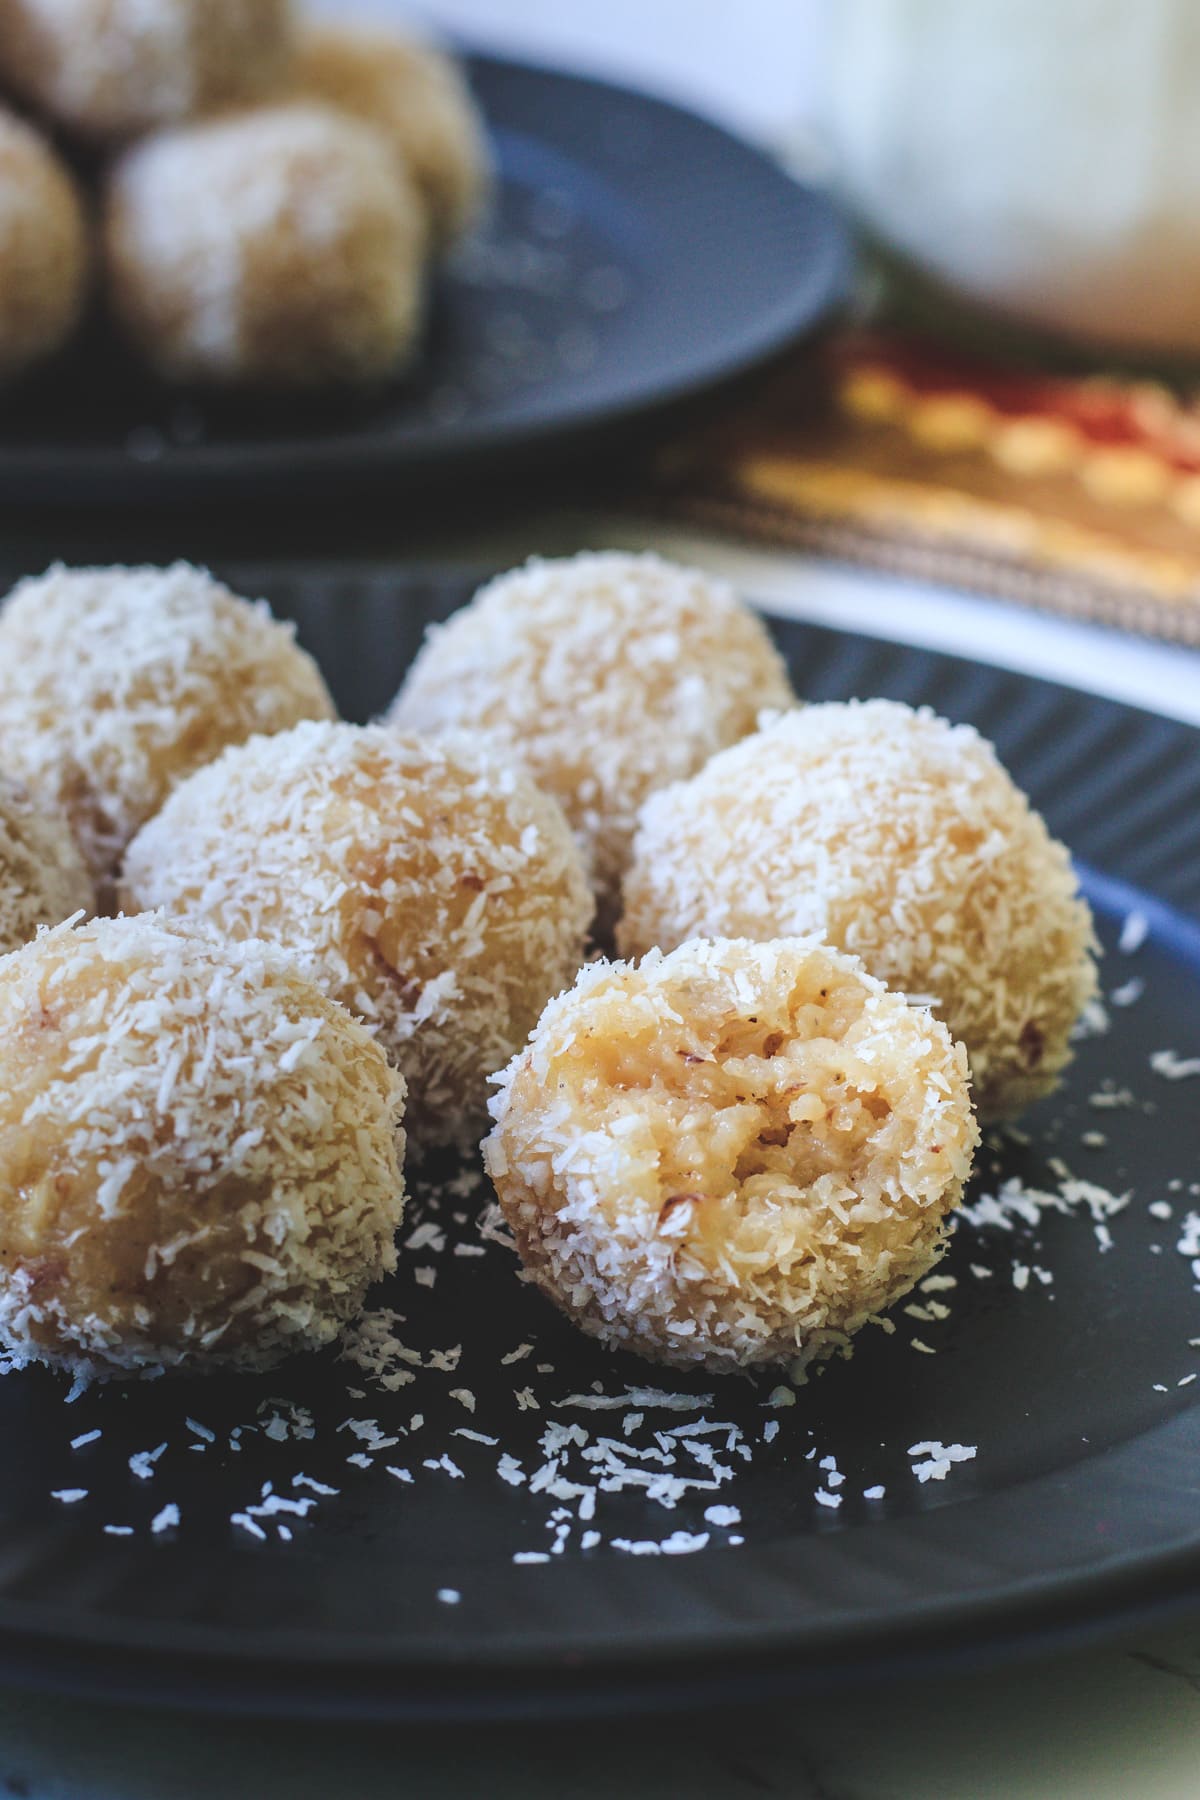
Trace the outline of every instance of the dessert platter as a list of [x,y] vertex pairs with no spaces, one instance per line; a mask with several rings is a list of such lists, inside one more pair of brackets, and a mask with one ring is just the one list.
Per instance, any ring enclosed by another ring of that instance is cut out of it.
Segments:
[[1196,1591],[1200,1565],[1190,1472],[1200,1440],[1200,1171],[1195,1164],[1200,970],[1200,759],[1189,727],[984,665],[759,615],[716,578],[651,557],[597,552],[478,579],[380,566],[52,570],[19,584],[0,609],[0,1223],[0,1666],[10,1679],[187,1704],[364,1718],[543,1715],[820,1687],[1106,1629]]

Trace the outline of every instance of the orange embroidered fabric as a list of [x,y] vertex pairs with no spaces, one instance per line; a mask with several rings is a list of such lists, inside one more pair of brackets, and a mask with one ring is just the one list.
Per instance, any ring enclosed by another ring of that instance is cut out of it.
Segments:
[[657,463],[658,492],[672,510],[752,537],[801,545],[835,556],[1200,644],[1200,406],[1157,382],[1113,376],[1044,374],[1002,367],[891,331],[846,331],[769,377],[752,401],[685,442],[669,445]]

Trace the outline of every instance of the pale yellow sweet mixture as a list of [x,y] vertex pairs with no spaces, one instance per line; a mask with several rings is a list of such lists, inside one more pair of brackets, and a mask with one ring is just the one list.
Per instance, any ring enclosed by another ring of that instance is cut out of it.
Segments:
[[105,195],[104,243],[112,309],[133,344],[168,378],[301,389],[376,380],[391,374],[414,348],[424,306],[426,222],[418,192],[379,132],[316,103],[290,103],[172,128],[133,146],[114,166]]
[[216,756],[225,746],[254,734],[280,730],[304,718],[333,716],[332,701],[314,661],[296,645],[291,627],[274,620],[266,606],[242,600],[205,572],[179,562],[168,568],[54,569],[22,582],[0,606],[0,740],[5,770],[26,785],[39,801],[67,815],[96,883],[101,904],[109,905],[119,861],[136,830],[156,812],[176,782]]
[[365,1030],[263,945],[231,946],[191,940],[144,916],[61,929],[0,960],[0,1345],[12,1362],[40,1361],[86,1375],[271,1364],[284,1355],[328,1343],[359,1308],[369,1284],[395,1267],[394,1235],[402,1214],[403,1084]]
[[65,816],[35,801],[28,791],[0,774],[0,957],[32,940],[40,926],[55,926],[79,912],[90,913],[95,907],[95,894],[89,872]]
[[895,990],[926,997],[969,1053],[976,1104],[982,1117],[1010,1115],[1053,1089],[1070,1057],[1069,1033],[1096,988],[1091,913],[1078,891],[1069,858],[977,732],[890,701],[818,705],[785,715],[758,734],[713,759],[699,775],[652,796],[642,812],[616,940],[623,954],[637,956],[653,945],[668,949],[695,935],[737,935],[760,939],[811,932],[860,957],[865,967]]
[[59,348],[74,330],[86,297],[90,251],[82,203],[68,170],[37,132],[0,106],[0,377],[14,376]]
[[493,1107],[496,1124],[484,1147],[485,1161],[526,1270],[540,1289],[590,1335],[661,1361],[720,1370],[828,1356],[927,1273],[943,1246],[945,1217],[958,1202],[978,1138],[968,1090],[966,1054],[926,1009],[910,1007],[843,954],[813,941],[790,938],[767,944],[723,940],[688,942],[667,957],[651,951],[640,966],[593,964],[545,1011],[529,1044],[505,1070]]
[[247,101],[270,91],[284,76],[293,39],[290,0],[0,0],[0,76],[13,91],[68,131],[98,142],[120,140],[218,106]]
[[130,847],[124,878],[127,907],[158,907],[197,926],[239,938],[258,934],[285,947],[310,976],[367,1022],[408,1079],[410,1136],[423,1145],[477,1136],[485,1117],[489,1078],[524,1040],[547,999],[571,981],[582,959],[592,904],[578,852],[559,807],[481,741],[425,740],[378,728],[312,724],[232,750],[180,787]]
[[611,930],[640,805],[654,789],[694,773],[715,752],[753,731],[761,711],[795,703],[787,672],[764,626],[723,580],[652,557],[610,552],[528,564],[494,580],[445,624],[432,629],[388,716],[399,728],[432,731],[466,727],[486,731],[508,754],[519,756],[535,780],[561,802],[590,863],[601,933]]
[[419,190],[429,218],[432,239],[440,248],[449,245],[478,219],[490,185],[490,161],[483,123],[456,63],[433,46],[389,31],[321,20],[301,31],[293,68],[296,91],[333,105],[377,128],[386,137]]

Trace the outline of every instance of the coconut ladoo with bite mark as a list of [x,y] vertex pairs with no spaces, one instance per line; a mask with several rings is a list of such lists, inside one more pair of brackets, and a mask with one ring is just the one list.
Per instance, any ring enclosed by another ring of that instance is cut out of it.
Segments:
[[486,1117],[488,1078],[521,1044],[548,998],[571,981],[582,959],[593,906],[577,849],[559,807],[483,740],[430,740],[351,725],[305,725],[272,739],[256,739],[230,752],[180,787],[129,848],[123,889],[127,908],[161,908],[192,926],[238,938],[259,936],[283,946],[309,976],[368,1023],[407,1077],[409,1136],[421,1146],[477,1137]]
[[0,961],[0,1346],[16,1364],[38,1361],[84,1375],[156,1372],[165,1368],[264,1368],[288,1354],[327,1344],[359,1309],[368,1286],[395,1266],[394,1234],[403,1212],[403,1082],[362,1027],[262,943],[235,947],[189,938],[145,916],[53,931]]
[[803,1364],[828,1356],[923,1277],[942,1251],[946,1216],[959,1202],[979,1136],[968,1093],[966,1056],[941,1023],[864,973],[854,959],[810,939],[772,942],[692,941],[666,956],[652,951],[639,966],[599,963],[582,970],[573,989],[550,1003],[527,1044],[504,1072],[492,1109],[496,1123],[484,1146],[485,1163],[530,1280],[588,1334],[659,1361],[721,1372],[797,1359]]
[[265,604],[245,601],[203,571],[178,562],[167,568],[56,568],[20,583],[0,606],[0,737],[6,769],[44,805],[66,813],[106,907],[121,857],[136,830],[158,810],[173,785],[235,741],[294,725],[299,719],[332,717],[334,706],[314,661],[296,644],[292,628],[274,619]]
[[733,935],[761,939],[811,932],[858,956],[869,971],[895,989],[926,998],[969,1053],[976,1104],[983,1118],[1007,1116],[1053,1090],[1070,1057],[1070,1033],[1096,986],[1093,925],[1064,846],[1056,841],[976,730],[891,701],[816,705],[778,718],[759,733],[716,757],[694,778],[650,797],[641,816],[616,939],[623,954],[635,956],[654,946],[668,949],[696,935]]
[[65,816],[35,802],[27,790],[0,775],[0,957],[34,939],[40,926],[56,926],[80,912],[89,913],[95,908],[95,895],[89,872]]
[[523,762],[536,782],[559,799],[591,865],[601,932],[612,930],[640,804],[655,789],[694,773],[712,754],[753,731],[761,711],[795,704],[787,673],[764,625],[722,580],[653,556],[607,552],[528,564],[495,579],[444,625],[433,627],[392,708],[389,722],[409,730],[480,729]]

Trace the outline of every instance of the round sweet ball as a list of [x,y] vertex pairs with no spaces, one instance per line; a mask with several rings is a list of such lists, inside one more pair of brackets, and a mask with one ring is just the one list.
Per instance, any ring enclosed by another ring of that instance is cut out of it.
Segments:
[[72,177],[38,133],[6,110],[0,107],[0,378],[12,377],[62,347],[79,320],[86,294],[89,258],[88,238],[82,205]]
[[385,136],[414,180],[425,204],[434,244],[444,247],[463,234],[480,216],[490,185],[490,161],[484,124],[460,70],[449,56],[427,43],[394,33],[351,25],[315,23],[301,33],[294,68],[298,89],[372,125]]
[[418,1146],[478,1138],[486,1117],[488,1079],[524,1040],[547,999],[571,981],[582,959],[592,905],[578,852],[558,806],[480,742],[450,739],[435,743],[377,728],[312,724],[232,750],[181,787],[131,845],[124,874],[127,907],[159,908],[193,926],[238,938],[257,935],[283,946],[311,978],[366,1021],[406,1076],[409,1092],[408,1130]]
[[479,728],[522,759],[536,781],[560,800],[590,863],[602,932],[613,924],[639,807],[652,790],[692,774],[713,754],[753,730],[762,710],[795,703],[785,668],[762,623],[722,580],[648,555],[600,553],[528,564],[495,580],[445,624],[432,630],[392,708],[390,722],[407,729]]
[[643,809],[617,942],[626,956],[711,933],[761,938],[811,932],[852,953],[891,987],[928,999],[970,1056],[976,1104],[983,1117],[1009,1116],[1053,1089],[1069,1059],[1070,1031],[1096,987],[1092,915],[1078,891],[1069,856],[975,730],[899,704],[880,700],[815,706],[782,717],[713,761],[691,781],[654,795]]
[[96,142],[118,141],[217,106],[247,101],[269,91],[284,75],[293,38],[289,0],[0,0],[0,75],[13,90],[69,132]]
[[0,1345],[17,1364],[36,1360],[89,1376],[170,1368],[265,1367],[290,1353],[326,1345],[359,1309],[368,1286],[395,1266],[394,1236],[403,1212],[403,1083],[363,1028],[263,945],[229,946],[192,939],[141,916],[58,929],[0,961]]
[[415,347],[423,308],[426,234],[423,209],[415,188],[378,132],[324,106],[290,103],[167,130],[130,148],[112,170],[105,197],[104,242],[112,310],[132,345],[168,380],[297,390],[374,381],[393,375]]
[[535,1284],[585,1331],[607,1343],[679,1366],[700,1365],[713,1372],[826,1357],[927,1273],[943,1248],[945,1215],[958,1204],[978,1137],[969,1096],[965,1053],[927,1010],[910,1007],[846,956],[811,939],[691,941],[667,956],[653,951],[638,966],[596,963],[547,1008],[528,1045],[506,1070],[493,1105],[496,1124],[484,1147],[485,1162],[523,1262]]
[[95,895],[91,877],[65,815],[38,805],[26,789],[0,774],[0,957],[32,940],[41,926],[55,926],[79,913],[94,911]]
[[203,571],[180,562],[167,568],[54,568],[17,586],[0,609],[0,735],[6,766],[43,803],[66,813],[106,906],[124,849],[139,827],[156,812],[175,783],[234,742],[290,726],[301,719],[332,717],[334,707],[316,665],[296,644],[292,628],[273,619],[265,603],[248,603]]

